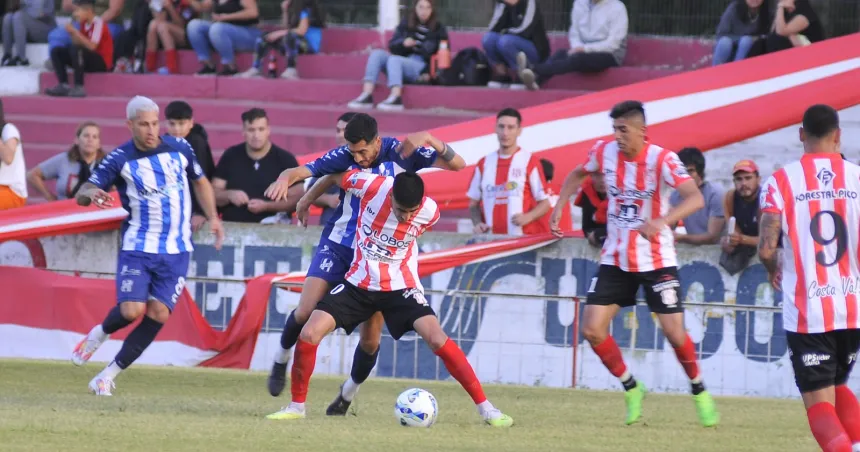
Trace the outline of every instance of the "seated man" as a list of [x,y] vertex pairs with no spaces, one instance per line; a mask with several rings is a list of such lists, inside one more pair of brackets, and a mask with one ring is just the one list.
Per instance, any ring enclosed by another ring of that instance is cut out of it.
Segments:
[[732,171],[734,187],[725,194],[723,205],[725,216],[731,226],[722,240],[722,252],[719,264],[732,275],[737,273],[746,268],[750,260],[757,252],[759,229],[758,219],[760,214],[759,204],[760,186],[761,182],[758,167],[752,160],[745,159],[737,162],[734,166]]
[[534,64],[523,51],[517,55],[517,66],[520,78],[528,89],[535,90],[543,83],[553,76],[571,72],[596,73],[622,64],[625,55],[628,29],[628,19],[626,7],[620,0],[576,0],[572,8],[569,35],[570,48],[559,50],[545,62]]
[[[76,23],[80,24],[78,29],[71,23],[66,24],[66,30],[71,37],[72,43],[68,46],[59,46],[52,48],[50,54],[56,76],[59,82],[57,86],[46,90],[47,95],[58,96],[84,97],[84,73],[105,72],[111,70],[113,59],[113,41],[107,25],[94,11],[95,0],[74,0],[75,7],[74,14]],[[73,67],[75,87],[69,88],[67,69],[69,66]]]
[[4,15],[0,13],[2,17],[2,30],[3,56],[0,60],[0,66],[29,66],[29,61],[26,55],[26,46],[28,42],[40,43],[47,42],[48,33],[57,26],[54,15],[54,2],[50,0],[22,0],[19,4],[18,0],[12,0],[12,6],[21,6],[18,10],[10,10]]
[[397,340],[409,331],[416,331],[444,363],[448,371],[468,392],[485,422],[494,427],[510,427],[514,421],[492,405],[484,394],[482,387],[462,350],[446,336],[433,310],[425,299],[417,270],[417,239],[439,220],[439,210],[435,201],[424,196],[424,183],[416,173],[403,172],[391,178],[354,170],[347,173],[328,175],[317,184],[339,183],[343,189],[362,199],[357,228],[357,237],[354,257],[344,282],[334,288],[319,303],[302,329],[295,351],[291,382],[292,401],[289,406],[266,417],[270,419],[300,419],[306,416],[305,404],[310,379],[315,365],[317,347],[324,337],[337,328],[343,328],[349,333],[380,311],[392,337]]
[[[510,75],[511,71],[515,73],[518,69],[517,64],[517,57],[520,52],[524,52],[528,61],[533,64],[545,61],[549,55],[550,46],[539,6],[538,0],[498,0],[488,29],[482,39],[482,46],[490,64],[491,78],[488,87],[495,88],[509,87],[513,79]],[[518,86],[523,89],[523,84]]]
[[[675,239],[677,243],[686,243],[692,245],[706,245],[719,243],[725,224],[725,216],[723,210],[723,191],[716,185],[705,181],[705,157],[700,149],[692,147],[687,147],[678,152],[678,157],[685,166],[689,174],[696,183],[705,200],[705,206],[682,221],[687,233],[675,233]],[[676,206],[682,201],[678,192],[673,192],[669,200],[672,207]]]

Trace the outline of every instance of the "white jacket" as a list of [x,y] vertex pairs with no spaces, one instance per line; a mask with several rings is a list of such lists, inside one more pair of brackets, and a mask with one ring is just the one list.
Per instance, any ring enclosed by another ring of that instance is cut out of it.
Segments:
[[628,29],[628,17],[625,5],[619,0],[575,0],[571,13],[571,26],[569,32],[569,40],[571,48],[582,47],[589,53],[611,53],[619,65],[622,64],[626,51],[626,44]]

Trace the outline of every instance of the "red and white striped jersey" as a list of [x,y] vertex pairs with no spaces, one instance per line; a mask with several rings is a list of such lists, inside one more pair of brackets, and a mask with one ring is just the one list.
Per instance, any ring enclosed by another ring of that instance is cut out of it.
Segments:
[[531,211],[540,202],[548,198],[544,174],[538,158],[527,151],[517,150],[513,155],[503,157],[497,150],[481,159],[477,165],[467,195],[470,199],[482,202],[484,220],[494,234],[509,235],[535,234],[549,231],[547,223],[538,219],[522,227],[515,225],[511,221],[514,215]]
[[345,190],[361,200],[357,226],[357,235],[354,258],[345,278],[349,282],[359,288],[370,291],[393,291],[416,288],[424,292],[418,274],[417,253],[417,238],[440,219],[440,212],[435,201],[425,196],[416,215],[408,222],[399,222],[393,210],[391,199],[394,178],[354,170],[344,175],[341,186]]
[[781,215],[784,252],[782,260],[783,323],[786,330],[799,333],[820,333],[834,330],[859,328],[858,323],[860,284],[860,267],[857,262],[860,244],[860,167],[842,159],[839,154],[805,154],[800,160],[789,164],[774,173],[766,182],[761,191],[760,200],[761,211]]
[[673,232],[668,226],[650,241],[640,235],[638,229],[645,221],[665,216],[670,210],[669,196],[675,187],[691,179],[676,153],[646,142],[645,147],[635,158],[629,158],[620,151],[616,142],[598,141],[590,152],[584,168],[589,172],[602,172],[605,176],[608,200],[607,215],[607,235],[601,254],[601,264],[612,265],[629,272],[645,272],[678,265]]

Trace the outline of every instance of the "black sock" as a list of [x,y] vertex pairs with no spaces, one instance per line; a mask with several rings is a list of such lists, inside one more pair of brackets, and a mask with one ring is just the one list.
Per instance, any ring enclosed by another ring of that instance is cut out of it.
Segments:
[[144,316],[141,322],[128,336],[124,342],[122,347],[116,356],[114,361],[120,369],[125,369],[133,363],[152,342],[155,338],[163,325],[150,317]]
[[379,351],[379,346],[373,354],[369,354],[362,349],[360,345],[357,345],[355,351],[350,375],[352,380],[357,384],[361,384],[368,378],[376,363]]
[[133,322],[125,318],[121,315],[120,305],[116,305],[107,315],[102,324],[102,328],[105,334],[111,334],[127,326]]
[[703,383],[701,382],[697,382],[699,383],[691,383],[692,395],[697,395],[705,391],[705,388]]
[[286,322],[280,339],[281,347],[288,350],[295,346],[296,342],[297,342],[303,326],[296,321],[295,316],[295,310],[290,313],[290,314]]
[[623,386],[625,391],[628,391],[633,389],[637,386],[637,382],[633,376],[632,375],[626,380],[621,382]]

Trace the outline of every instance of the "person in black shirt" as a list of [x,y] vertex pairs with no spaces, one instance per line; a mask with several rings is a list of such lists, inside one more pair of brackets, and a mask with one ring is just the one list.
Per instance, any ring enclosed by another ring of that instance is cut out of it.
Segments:
[[269,123],[265,110],[254,108],[242,114],[244,142],[226,149],[216,168],[212,183],[215,190],[216,202],[222,213],[222,221],[257,223],[283,212],[291,217],[298,201],[304,193],[301,182],[289,187],[287,201],[273,201],[266,198],[264,193],[268,186],[275,182],[283,171],[299,166],[296,158],[289,152],[271,143]]
[[[168,122],[168,133],[172,136],[185,139],[191,145],[207,179],[211,180],[215,171],[215,164],[208,141],[208,136],[203,126],[194,122],[193,117],[193,111],[190,105],[183,101],[173,101],[166,106],[165,116]],[[191,225],[193,233],[199,230],[206,221],[206,217],[196,197],[192,195],[192,214]],[[194,193],[194,185],[190,186],[192,194]]]
[[757,165],[751,160],[746,159],[738,162],[734,165],[732,174],[735,188],[728,191],[724,197],[724,214],[731,226],[731,218],[734,218],[734,226],[721,241],[722,249],[720,264],[732,275],[746,268],[751,258],[757,252],[759,229],[759,197],[761,186],[761,181]]
[[808,0],[780,0],[774,17],[773,32],[767,37],[766,48],[768,53],[816,43],[825,39],[824,29],[818,16],[810,4]]
[[595,173],[585,179],[575,200],[574,205],[582,208],[582,230],[589,243],[593,246],[598,247],[602,247],[607,234],[607,212],[608,200],[606,194],[606,188],[603,173]]
[[[340,188],[334,184],[325,194],[316,199],[313,203],[314,206],[322,208],[322,212],[320,216],[320,225],[325,225],[334,214],[340,203]],[[347,123],[355,116],[356,112],[346,112],[339,117],[336,124],[336,146],[343,146],[347,144],[347,140],[344,137],[344,133]],[[320,178],[311,178],[307,180],[304,188],[306,193]]]

